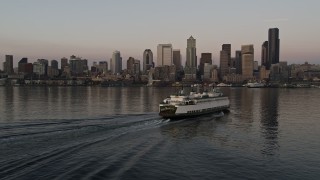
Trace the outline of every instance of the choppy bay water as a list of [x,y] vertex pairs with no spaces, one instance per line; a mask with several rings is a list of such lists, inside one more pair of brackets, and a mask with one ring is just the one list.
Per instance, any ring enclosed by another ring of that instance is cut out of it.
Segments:
[[127,88],[77,87],[0,87],[0,179],[318,179],[320,175],[320,132],[319,89],[265,89],[225,88],[221,90],[230,97],[231,105],[230,112],[222,117],[213,114],[190,119],[184,119],[177,121],[171,121],[158,116],[158,103],[169,94],[175,92],[174,88],[157,88],[141,87]]

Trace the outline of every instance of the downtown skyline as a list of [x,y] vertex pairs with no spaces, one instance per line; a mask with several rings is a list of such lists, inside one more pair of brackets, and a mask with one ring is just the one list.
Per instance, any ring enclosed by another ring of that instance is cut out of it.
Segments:
[[[73,54],[88,59],[90,63],[96,61],[109,60],[115,50],[120,50],[123,60],[127,60],[130,56],[143,61],[143,51],[150,48],[152,52],[157,52],[157,44],[172,44],[172,49],[180,49],[182,57],[182,64],[185,65],[186,57],[186,39],[192,35],[197,41],[197,50],[198,62],[201,53],[212,53],[214,64],[219,64],[219,54],[222,44],[232,44],[231,57],[235,56],[234,52],[241,49],[241,45],[253,44],[255,49],[254,60],[261,63],[261,44],[268,39],[268,28],[280,28],[279,36],[281,40],[280,49],[280,61],[286,61],[290,63],[301,63],[305,61],[318,64],[320,60],[317,45],[320,41],[317,37],[317,33],[320,29],[312,19],[320,15],[316,10],[320,2],[314,1],[303,2],[279,1],[258,2],[246,1],[240,3],[236,1],[223,2],[219,1],[202,1],[201,3],[192,1],[180,1],[176,2],[164,1],[158,2],[140,1],[136,2],[126,1],[97,1],[93,3],[82,1],[71,1],[65,2],[61,1],[49,2],[36,1],[32,0],[27,2],[13,1],[3,2],[0,8],[0,19],[3,25],[0,34],[0,65],[3,61],[6,54],[14,54],[14,65],[23,57],[28,57],[31,62],[42,58],[50,60],[54,59],[59,60],[63,57],[68,57]],[[170,2],[169,6],[166,2]]]

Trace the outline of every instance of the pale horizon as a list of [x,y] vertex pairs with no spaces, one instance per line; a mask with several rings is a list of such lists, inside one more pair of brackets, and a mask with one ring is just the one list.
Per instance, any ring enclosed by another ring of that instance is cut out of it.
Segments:
[[197,56],[199,61],[201,53],[212,53],[214,64],[219,64],[219,57],[222,44],[231,44],[233,57],[236,50],[241,50],[241,45],[254,44],[254,60],[261,63],[261,44],[268,39],[268,28],[279,28],[280,48],[280,61],[286,61],[290,64],[297,63],[301,64],[307,61],[312,64],[320,64],[318,43],[320,45],[320,39],[316,38],[320,29],[320,25],[314,22],[315,17],[319,17],[318,9],[320,2],[314,0],[294,2],[288,0],[260,2],[247,0],[241,1],[213,1],[205,0],[200,2],[194,1],[170,1],[166,0],[153,2],[144,0],[134,1],[96,1],[92,2],[86,1],[45,1],[36,0],[22,1],[14,0],[2,2],[0,9],[0,19],[2,23],[0,34],[0,64],[1,70],[6,55],[13,55],[15,68],[22,57],[27,57],[31,63],[39,59],[58,60],[60,65],[60,58],[75,55],[89,60],[88,65],[92,65],[92,61],[109,61],[114,50],[120,50],[124,65],[129,56],[142,61],[142,55],[145,49],[151,49],[154,55],[154,62],[156,62],[156,48],[158,44],[172,43],[173,49],[180,49],[184,66],[187,40],[191,35],[197,40]]

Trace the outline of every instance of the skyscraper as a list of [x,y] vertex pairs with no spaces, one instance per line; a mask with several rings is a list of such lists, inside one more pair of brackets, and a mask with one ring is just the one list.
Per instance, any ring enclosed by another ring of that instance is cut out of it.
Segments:
[[231,57],[231,44],[223,44],[222,46],[222,50],[228,52],[228,56]]
[[13,66],[13,55],[6,55],[5,58],[5,65],[4,69],[7,74],[12,74],[14,73]]
[[191,35],[189,39],[187,39],[186,57],[186,66],[190,67],[191,68],[197,67],[196,52],[196,39],[194,39]]
[[86,68],[83,67],[87,65],[87,63],[79,57],[77,57],[73,55],[71,56],[70,57],[69,64],[72,75],[77,76],[82,76]]
[[130,58],[127,61],[127,73],[132,76],[135,76],[140,74],[140,60],[137,60],[132,57],[128,57]]
[[150,70],[151,67],[153,67],[153,54],[151,50],[150,49],[146,49],[143,54],[143,72],[145,73],[149,70]]
[[112,57],[110,64],[111,70],[112,73],[115,74],[121,73],[122,69],[122,59],[121,55],[119,51],[114,51]]
[[51,66],[48,66],[48,70],[47,73],[49,77],[54,77],[59,75],[58,65],[58,61],[56,60],[51,60]]
[[127,61],[127,68],[128,74],[133,75],[134,73],[134,67],[135,59],[133,57],[129,57],[129,59]]
[[37,62],[39,62],[44,69],[44,74],[42,75],[47,75],[48,71],[49,61],[46,59],[38,59]]
[[242,59],[242,75],[244,79],[251,79],[253,77],[254,63],[254,46],[252,45],[242,45],[241,49]]
[[280,44],[279,33],[279,29],[277,28],[270,28],[268,34],[268,59],[267,68],[269,71],[271,64],[275,64],[279,63]]
[[102,74],[107,74],[108,68],[108,62],[106,61],[99,61],[99,64],[95,66],[98,68],[99,72],[104,73]]
[[172,45],[170,44],[159,44],[157,47],[157,66],[164,66],[166,65],[171,66],[172,64]]
[[201,76],[204,75],[204,67],[205,63],[209,63],[207,64],[212,65],[212,53],[201,53],[200,63],[200,67],[199,68],[200,74]]
[[268,41],[266,41],[262,44],[261,55],[261,66],[265,66],[265,67],[269,66],[269,67],[271,66],[267,64],[268,62]]
[[194,39],[191,35],[189,39],[187,39],[186,57],[185,74],[185,78],[188,79],[196,79],[197,62],[196,47],[196,39]]
[[25,73],[25,67],[28,62],[28,58],[22,58],[18,63],[18,73],[21,74]]
[[51,67],[56,70],[58,70],[58,61],[56,60],[51,60]]
[[221,79],[226,75],[229,73],[230,64],[231,58],[231,44],[223,44],[222,46],[222,50],[220,52],[220,75]]
[[61,59],[61,70],[63,71],[66,66],[68,66],[68,59],[64,57],[62,58]]
[[180,49],[174,49],[173,52],[173,63],[176,67],[177,72],[178,71],[182,70],[181,55]]
[[242,74],[242,57],[240,49],[239,51],[238,49],[235,53],[236,68],[236,73],[238,74]]

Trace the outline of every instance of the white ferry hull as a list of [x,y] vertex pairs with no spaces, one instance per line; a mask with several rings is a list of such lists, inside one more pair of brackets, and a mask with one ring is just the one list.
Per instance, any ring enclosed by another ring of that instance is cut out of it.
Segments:
[[248,83],[247,87],[250,88],[264,88],[265,86],[265,84],[261,83]]
[[205,102],[198,103],[194,105],[180,105],[164,104],[160,104],[159,107],[159,115],[165,118],[177,118],[195,116],[206,114],[214,113],[215,112],[224,111],[228,109],[230,105],[229,99],[226,97],[218,97],[214,98],[209,98],[205,100]]

